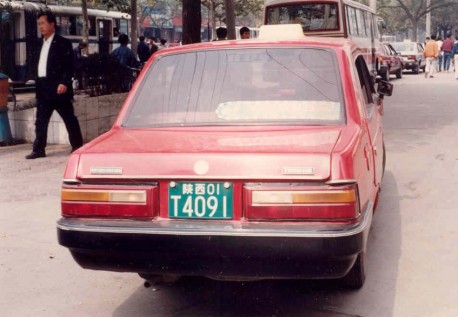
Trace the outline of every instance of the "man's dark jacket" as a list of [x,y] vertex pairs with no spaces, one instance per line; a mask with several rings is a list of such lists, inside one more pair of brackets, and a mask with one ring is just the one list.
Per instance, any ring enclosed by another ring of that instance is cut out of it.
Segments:
[[[44,101],[67,101],[73,99],[73,88],[72,84],[73,70],[73,49],[70,41],[59,35],[55,34],[51,44],[48,56],[46,74],[46,80],[41,85],[39,78],[37,81],[37,89],[36,93],[37,99]],[[67,93],[59,95],[57,93],[57,88],[60,83],[67,87]],[[38,70],[39,55],[38,55],[36,68]],[[40,53],[43,42],[42,40],[38,54]]]

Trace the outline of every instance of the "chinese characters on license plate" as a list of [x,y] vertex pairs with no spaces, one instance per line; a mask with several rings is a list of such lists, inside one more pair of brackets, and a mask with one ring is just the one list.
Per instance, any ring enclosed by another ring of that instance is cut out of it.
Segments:
[[207,182],[175,182],[171,181],[169,185],[169,218],[186,218],[209,219],[232,219],[233,210],[232,206],[233,194],[233,184],[226,182],[217,182],[213,183]]

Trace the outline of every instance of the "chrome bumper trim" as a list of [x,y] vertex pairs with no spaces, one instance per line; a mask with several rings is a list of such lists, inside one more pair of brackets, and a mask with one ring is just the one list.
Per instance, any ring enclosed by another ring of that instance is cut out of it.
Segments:
[[155,220],[148,223],[139,223],[138,221],[102,220],[98,221],[90,220],[60,219],[57,223],[57,228],[64,231],[72,231],[117,234],[162,235],[195,236],[208,236],[261,237],[316,238],[333,238],[353,236],[361,233],[371,225],[372,217],[372,203],[369,208],[367,208],[362,221],[352,225],[344,225],[333,228],[329,225],[305,225],[297,223],[282,223],[284,224],[258,222],[254,223],[245,223],[236,225],[227,223],[213,223],[209,221],[195,222],[168,220]]

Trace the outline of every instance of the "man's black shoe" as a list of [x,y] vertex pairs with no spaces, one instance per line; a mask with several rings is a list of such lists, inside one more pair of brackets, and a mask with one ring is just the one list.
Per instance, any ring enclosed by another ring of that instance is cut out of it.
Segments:
[[35,151],[32,152],[24,158],[29,159],[34,159],[43,157],[47,157],[46,156],[45,152],[33,152]]

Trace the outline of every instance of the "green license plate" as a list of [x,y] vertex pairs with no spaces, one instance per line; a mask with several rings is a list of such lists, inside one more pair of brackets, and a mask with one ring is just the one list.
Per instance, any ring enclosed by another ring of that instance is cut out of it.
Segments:
[[209,219],[232,219],[233,211],[232,200],[233,202],[233,184],[226,182],[169,182],[169,218],[176,218]]

